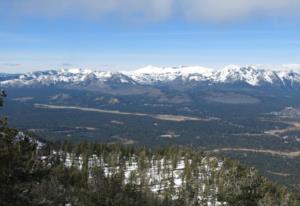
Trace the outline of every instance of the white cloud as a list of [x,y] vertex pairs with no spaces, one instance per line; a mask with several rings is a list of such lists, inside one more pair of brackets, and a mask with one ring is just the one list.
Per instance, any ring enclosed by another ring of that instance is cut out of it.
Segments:
[[[18,14],[32,16],[36,15],[48,17],[56,17],[54,18],[65,16],[77,17],[81,18],[82,17],[88,19],[113,18],[117,18],[118,20],[135,21],[159,21],[164,20],[170,17],[171,15],[173,0],[23,0],[25,1],[12,0],[13,2],[11,8],[20,13]],[[1,1],[0,4],[1,7]]]
[[274,17],[278,18],[287,17],[293,17],[297,20],[297,14],[300,9],[300,0],[21,0],[10,0],[8,1],[0,1],[0,10],[3,9],[1,13],[9,13],[14,15],[18,14],[25,15],[34,15],[52,17],[58,17],[67,16],[91,19],[114,18],[118,20],[135,21],[163,21],[172,18],[179,18],[198,21],[218,22],[227,22],[264,17]]
[[[194,20],[210,21],[217,22],[238,21],[249,18],[251,19],[259,17],[281,17],[292,16],[296,14],[298,9],[300,9],[300,1],[296,0],[186,0],[181,2],[184,9],[184,14],[186,18]],[[290,12],[295,10],[295,13]]]

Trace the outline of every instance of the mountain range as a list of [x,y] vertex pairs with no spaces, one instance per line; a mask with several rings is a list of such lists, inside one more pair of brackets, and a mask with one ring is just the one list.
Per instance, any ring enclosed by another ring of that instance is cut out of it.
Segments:
[[234,65],[231,65],[219,70],[214,70],[207,68],[197,66],[189,67],[182,66],[178,67],[163,67],[147,66],[138,70],[117,72],[101,71],[96,71],[84,69],[68,69],[56,70],[40,71],[21,74],[0,74],[0,85],[3,87],[23,87],[46,86],[61,86],[65,87],[80,86],[80,88],[91,89],[91,88],[96,89],[105,88],[105,86],[127,85],[128,86],[162,86],[166,85],[174,87],[183,86],[188,87],[202,85],[202,86],[221,85],[242,85],[252,87],[260,87],[264,86],[296,90],[300,90],[300,73],[295,71],[276,71],[259,69],[252,66],[242,67]]

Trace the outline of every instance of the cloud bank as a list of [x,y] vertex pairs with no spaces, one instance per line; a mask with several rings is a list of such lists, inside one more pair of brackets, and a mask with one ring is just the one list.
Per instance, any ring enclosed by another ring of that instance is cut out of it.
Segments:
[[240,21],[245,19],[262,18],[282,18],[291,17],[295,19],[299,17],[297,14],[300,9],[300,0],[21,0],[10,0],[8,1],[0,1],[0,11],[8,16],[12,14],[23,16],[53,17],[57,18],[64,17],[76,17],[96,20],[104,18],[112,18],[120,20],[133,21],[165,21],[172,18],[178,18],[186,20],[209,22],[229,22]]
[[186,18],[193,20],[198,20],[218,22],[239,21],[245,19],[249,19],[267,17],[273,17],[277,18],[288,17],[293,17],[297,16],[297,10],[300,9],[300,1],[296,0],[186,0],[182,2],[183,13]]
[[33,17],[37,16],[58,18],[63,17],[72,17],[96,20],[103,18],[134,21],[163,21],[170,17],[172,12],[173,0],[21,0],[23,1],[15,0],[11,0],[6,2],[0,2],[0,10],[1,12],[1,7],[9,9],[9,13],[18,14],[21,16],[26,16]]

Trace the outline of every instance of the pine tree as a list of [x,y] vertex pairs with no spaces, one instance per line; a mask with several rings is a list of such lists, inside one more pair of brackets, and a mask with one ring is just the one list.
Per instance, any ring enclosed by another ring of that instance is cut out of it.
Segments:
[[[32,193],[34,186],[40,182],[43,177],[48,174],[48,169],[44,167],[43,162],[39,158],[37,152],[37,146],[31,138],[24,135],[16,130],[8,128],[7,125],[6,118],[0,122],[0,201],[2,205],[34,205],[33,198],[34,200],[34,194]],[[7,96],[3,90],[0,95],[0,106],[4,105],[3,104],[3,98]]]

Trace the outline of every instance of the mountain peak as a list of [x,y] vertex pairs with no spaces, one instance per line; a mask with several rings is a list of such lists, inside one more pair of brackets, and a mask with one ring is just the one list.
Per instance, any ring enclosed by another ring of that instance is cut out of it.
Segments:
[[281,71],[274,71],[261,69],[251,66],[242,67],[238,65],[229,65],[219,70],[214,70],[209,68],[197,66],[162,67],[149,65],[134,71],[118,72],[112,72],[96,71],[85,69],[76,68],[68,69],[63,69],[59,71],[53,70],[16,75],[10,76],[2,75],[0,81],[0,85],[11,86],[17,85],[22,86],[35,85],[39,84],[44,85],[51,85],[61,83],[71,84],[74,83],[81,83],[85,81],[92,81],[105,82],[114,80],[114,82],[129,83],[135,83],[147,85],[156,84],[162,84],[174,81],[179,80],[185,83],[194,82],[208,82],[211,84],[244,83],[252,86],[271,85],[278,85],[291,87],[300,86],[300,74],[296,72],[283,70]]
[[208,68],[197,66],[191,66],[169,67],[159,67],[150,65],[133,71],[127,72],[126,73],[126,74],[136,81],[142,83],[147,84],[151,83],[150,84],[158,82],[167,82],[172,81],[179,78],[185,80],[189,78],[190,76],[195,75],[204,77],[209,76],[212,72],[213,70]]
[[238,69],[242,68],[242,66],[233,64],[231,64],[226,66],[221,70],[240,70]]

